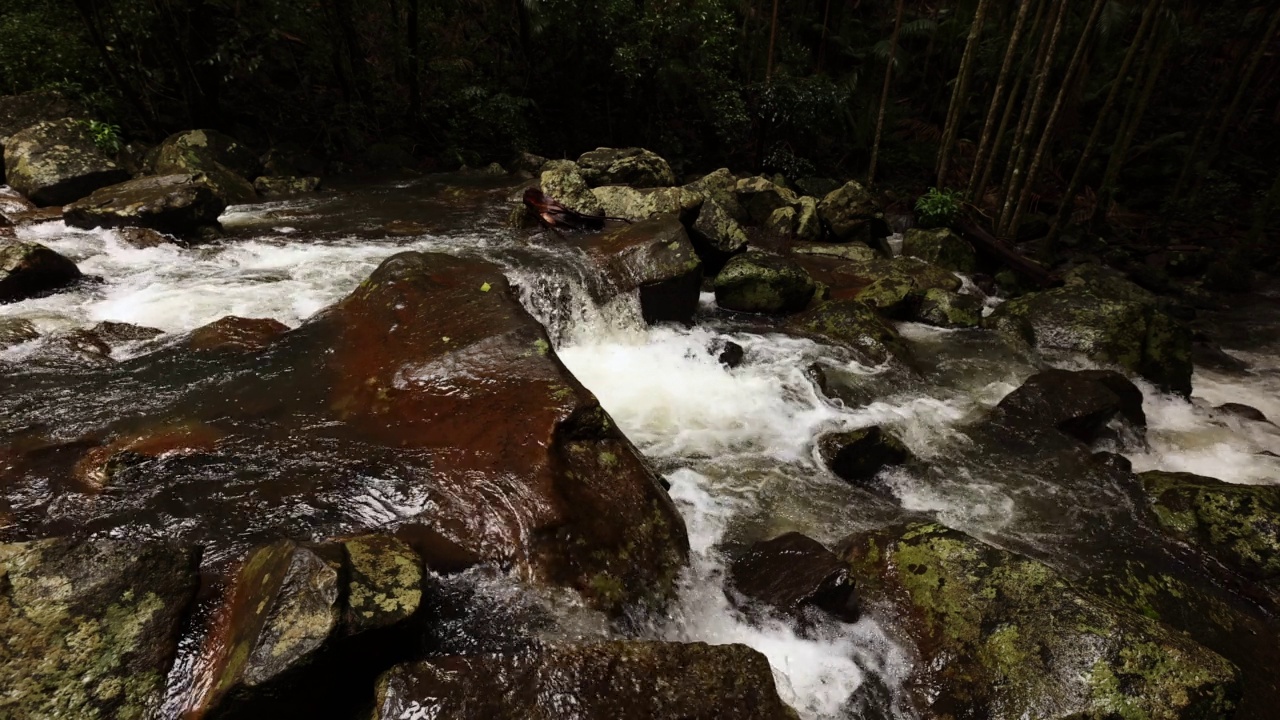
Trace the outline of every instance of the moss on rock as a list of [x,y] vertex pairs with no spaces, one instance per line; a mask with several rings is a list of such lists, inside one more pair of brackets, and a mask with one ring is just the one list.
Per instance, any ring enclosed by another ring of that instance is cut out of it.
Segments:
[[788,259],[757,253],[748,253],[732,258],[715,278],[715,292],[718,305],[727,309],[746,312],[767,313],[786,313],[801,310],[812,300],[817,286],[812,277],[800,266]]

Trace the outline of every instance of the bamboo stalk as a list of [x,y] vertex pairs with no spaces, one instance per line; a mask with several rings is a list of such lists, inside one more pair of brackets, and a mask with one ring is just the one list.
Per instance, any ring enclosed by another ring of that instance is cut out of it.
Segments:
[[904,0],[897,0],[894,28],[891,37],[890,51],[884,79],[872,149],[867,178],[867,184],[870,185],[874,182],[885,115],[891,83],[892,72],[896,54],[904,4]]

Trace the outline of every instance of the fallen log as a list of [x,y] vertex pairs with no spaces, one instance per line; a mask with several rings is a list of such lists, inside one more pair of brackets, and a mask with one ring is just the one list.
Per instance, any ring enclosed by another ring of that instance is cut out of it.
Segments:
[[1061,279],[1040,264],[1024,256],[977,225],[967,220],[958,224],[961,231],[979,253],[995,258],[1023,278],[1040,287],[1049,287],[1061,284]]

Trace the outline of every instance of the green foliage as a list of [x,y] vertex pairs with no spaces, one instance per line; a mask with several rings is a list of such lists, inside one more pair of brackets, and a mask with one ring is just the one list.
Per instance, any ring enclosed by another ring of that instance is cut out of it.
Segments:
[[958,217],[962,208],[963,198],[963,193],[956,190],[940,190],[935,187],[931,187],[928,192],[917,199],[915,206],[917,225],[923,228],[934,228],[948,226]]
[[96,146],[105,154],[109,156],[115,156],[121,151],[123,144],[119,126],[96,120],[90,119],[78,122],[88,130]]

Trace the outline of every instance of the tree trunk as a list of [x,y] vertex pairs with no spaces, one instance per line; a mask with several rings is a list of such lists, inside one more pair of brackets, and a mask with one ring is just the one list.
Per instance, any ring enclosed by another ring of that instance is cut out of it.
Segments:
[[979,0],[954,85],[940,148],[937,166],[937,187],[944,186],[959,126],[967,105],[967,95],[979,38],[981,34],[990,0]]
[[1083,61],[1087,50],[1091,44],[1094,29],[1106,0],[1095,0],[1094,4],[1082,31],[1068,66],[1031,163],[1024,180],[1022,190],[1006,231],[1012,229],[1015,233],[1025,213],[1049,145],[1055,133],[1059,118]]
[[[408,74],[409,94],[409,104],[407,112],[407,126],[412,128],[421,113],[421,89],[420,85],[421,67],[420,19],[419,18],[420,0],[407,0],[407,18],[406,41],[409,52]],[[526,40],[524,33],[526,25],[522,22],[522,42]],[[520,0],[517,0],[517,6],[520,7]]]
[[999,158],[1008,126],[1020,95],[1023,79],[1023,75],[1018,75],[1011,90],[995,136],[988,161],[982,171],[981,177],[975,189],[973,200],[975,204],[984,197],[990,178],[991,173]]
[[971,203],[976,199],[976,194],[982,191],[976,185],[979,175],[983,174],[991,141],[991,134],[996,124],[996,119],[1000,112],[1006,84],[1014,66],[1014,62],[1032,0],[1020,0],[1018,12],[998,77],[981,134],[966,194]]
[[1008,179],[1003,192],[1000,212],[996,227],[996,235],[1005,235],[1011,217],[1018,192],[1021,187],[1022,172],[1026,162],[1029,143],[1037,123],[1052,68],[1057,45],[1066,15],[1066,0],[1060,0],[1052,27],[1050,36],[1028,93],[1031,101],[1027,111],[1026,123],[1021,127],[1010,156],[1010,171],[1007,175]]
[[879,107],[867,179],[867,184],[870,185],[874,182],[886,108],[888,101],[891,82],[903,12],[904,0],[897,0],[894,28],[891,37],[890,49]]
[[1079,191],[1083,181],[1083,177],[1098,141],[1107,118],[1113,108],[1139,48],[1154,18],[1157,9],[1164,0],[1150,0],[1143,15],[1135,37],[1127,52],[1107,98],[1099,112],[1092,131],[1083,149],[1082,154],[1060,205],[1059,212],[1048,237],[1047,244],[1050,249],[1054,247],[1071,214],[1075,196]]
[[772,15],[770,26],[770,35],[767,62],[766,75],[765,79],[767,84],[771,83],[774,62],[777,28],[779,0],[773,0]]

